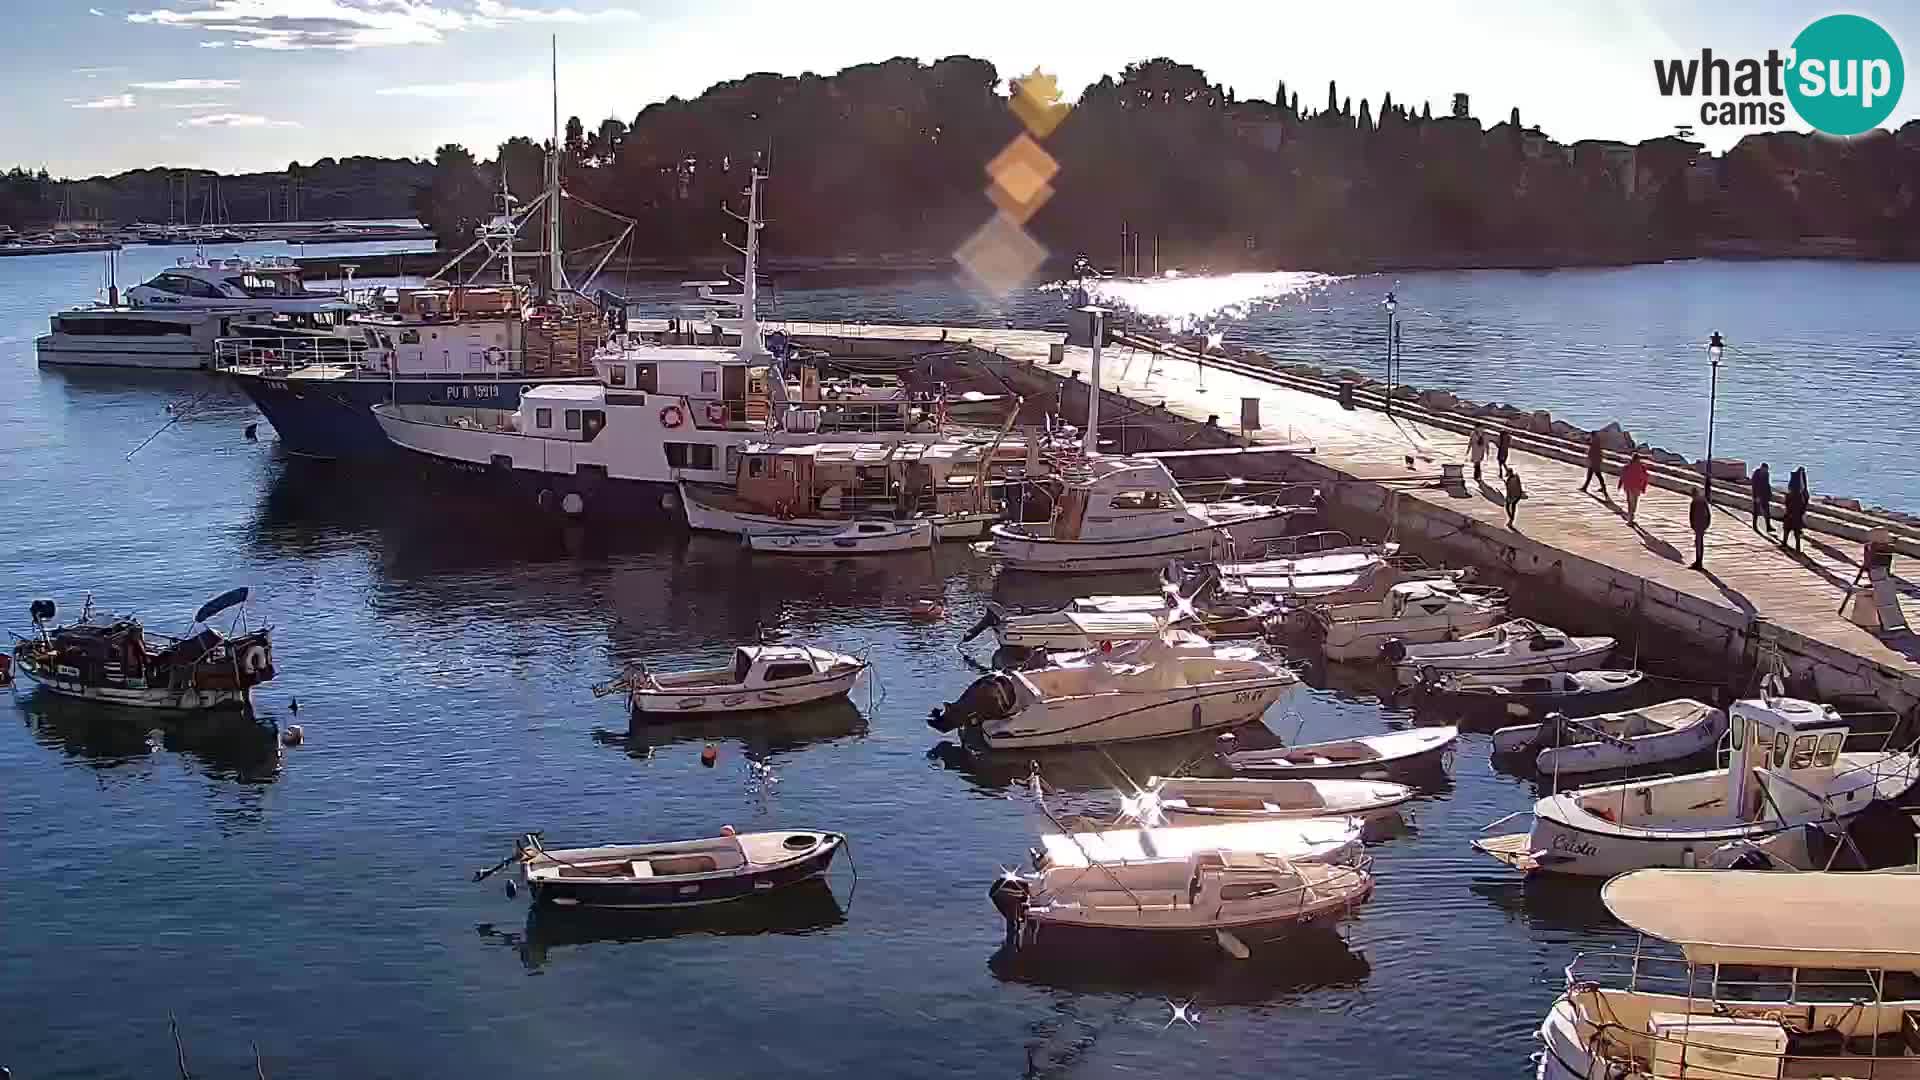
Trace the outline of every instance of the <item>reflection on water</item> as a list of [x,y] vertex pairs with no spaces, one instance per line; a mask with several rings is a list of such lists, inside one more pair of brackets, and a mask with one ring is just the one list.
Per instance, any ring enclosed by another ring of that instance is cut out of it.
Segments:
[[[868,722],[856,705],[845,699],[806,704],[778,710],[747,712],[656,722],[635,716],[624,733],[597,727],[592,735],[596,742],[621,748],[632,757],[649,758],[659,749],[687,743],[710,744],[733,740],[750,759],[764,762],[814,745],[865,736]],[[624,710],[625,697],[618,699]]]
[[37,743],[96,769],[109,770],[142,764],[158,751],[187,755],[201,762],[209,775],[250,783],[270,782],[280,774],[282,759],[275,728],[246,710],[219,710],[197,715],[117,706],[65,697],[24,682],[13,692],[25,723]]
[[[819,933],[845,924],[846,912],[827,880],[812,880],[773,893],[706,907],[656,911],[604,911],[531,906],[521,931],[502,930],[493,923],[480,923],[476,928],[481,938],[514,948],[529,973],[539,973],[555,961],[557,954],[580,948],[641,943],[697,934],[722,938],[768,934],[799,935]],[[726,944],[716,942],[714,948],[726,949]]]
[[1316,272],[1246,272],[1216,275],[1189,275],[1174,273],[1146,279],[1109,278],[1055,283],[1041,288],[1067,293],[1076,286],[1085,287],[1091,301],[1150,321],[1178,333],[1205,332],[1223,324],[1239,323],[1263,308],[1287,302],[1299,302],[1342,278]]
[[1068,990],[1084,995],[1163,996],[1207,1006],[1264,1004],[1306,991],[1360,985],[1370,973],[1372,965],[1337,932],[1325,929],[1288,939],[1284,948],[1260,950],[1247,960],[1236,959],[1219,950],[1186,950],[1176,953],[1146,949],[1081,950],[1068,954],[1003,946],[988,960],[990,969],[998,979]]

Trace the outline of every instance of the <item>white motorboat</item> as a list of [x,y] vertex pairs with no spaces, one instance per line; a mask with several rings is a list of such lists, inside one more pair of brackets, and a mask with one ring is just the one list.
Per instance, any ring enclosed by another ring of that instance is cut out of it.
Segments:
[[1152,777],[1141,792],[1122,798],[1122,817],[1148,825],[1192,825],[1235,821],[1339,817],[1352,817],[1370,820],[1394,814],[1415,795],[1413,789],[1403,784],[1355,779],[1254,779],[1248,778]]
[[1242,502],[1188,503],[1164,464],[1155,458],[1102,456],[1089,457],[1079,468],[1063,472],[1066,483],[1049,522],[995,525],[988,540],[975,545],[975,550],[1016,569],[1061,573],[1092,573],[1163,568],[1168,562],[1229,559],[1235,547],[1285,535],[1296,521],[1317,512],[1313,507],[1272,507]]
[[783,555],[845,557],[932,549],[935,541],[935,526],[928,520],[907,521],[861,521],[845,524],[832,531],[812,533],[749,534],[745,538],[747,544],[754,552]]
[[993,672],[978,679],[954,702],[934,710],[928,724],[941,732],[959,730],[963,741],[976,749],[999,751],[1154,739],[1240,725],[1260,718],[1271,704],[1300,681],[1291,670],[1245,647],[1216,648],[1200,639],[1168,637],[1136,642],[1110,652],[1090,651],[1039,669]]
[[1100,595],[1078,598],[1056,609],[1015,613],[991,601],[980,623],[963,639],[963,643],[990,627],[1001,647],[1063,651],[1098,649],[1102,643],[1153,639],[1175,625],[1212,637],[1258,635],[1269,612],[1265,604],[1248,606],[1202,601],[1182,605],[1178,596],[1144,595]]
[[1356,778],[1368,780],[1412,779],[1444,774],[1449,767],[1453,745],[1459,735],[1457,726],[1432,726],[1309,744],[1225,753],[1223,760],[1237,775],[1264,778]]
[[537,833],[522,837],[513,855],[500,865],[475,875],[476,881],[509,864],[518,862],[534,904],[567,907],[642,910],[693,908],[746,899],[823,877],[846,840],[843,834],[820,831],[785,831],[736,834],[729,827],[721,836],[685,841],[563,849],[546,849]]
[[1390,641],[1382,645],[1382,656],[1394,665],[1400,685],[1411,685],[1432,674],[1451,672],[1506,675],[1588,670],[1603,665],[1617,642],[1608,636],[1575,637],[1530,620],[1518,619],[1451,641],[1406,645]]
[[1497,755],[1535,751],[1534,764],[1541,775],[1564,775],[1631,768],[1683,759],[1712,751],[1728,729],[1727,713],[1697,700],[1681,699],[1641,708],[1576,719],[1551,714],[1541,723],[1503,727],[1493,732],[1493,752]]
[[[1735,842],[1768,840],[1767,854],[1774,860],[1809,869],[1821,862],[1804,826],[1837,830],[1875,801],[1899,798],[1920,778],[1911,752],[1844,752],[1847,724],[1831,707],[1788,698],[1736,701],[1731,710],[1729,767],[1681,776],[1584,787],[1551,795],[1534,803],[1530,831],[1481,837],[1475,848],[1521,871],[1604,877],[1642,868],[1707,865],[1715,851]],[[1525,812],[1488,825],[1490,832]]]
[[[1252,946],[1288,938],[1336,922],[1372,893],[1370,859],[1357,853],[1359,822],[1320,820],[1086,834],[1051,838],[1039,870],[1030,874],[1004,873],[989,889],[990,898],[1006,920],[1009,942],[1020,948],[1195,946],[1245,958]],[[1350,837],[1339,844],[1339,861],[1306,861],[1270,849],[1276,846],[1300,847],[1301,839],[1264,838],[1281,827],[1336,829]]]
[[1324,653],[1331,660],[1353,661],[1377,659],[1384,642],[1395,639],[1405,644],[1446,641],[1489,628],[1506,617],[1506,597],[1499,590],[1463,585],[1449,579],[1403,582],[1392,587],[1384,599],[1361,603],[1317,606],[1312,613]]
[[1902,1078],[1915,1076],[1916,976],[1920,976],[1920,875],[1662,869],[1635,871],[1607,882],[1600,895],[1609,912],[1640,935],[1633,948],[1581,954],[1566,968],[1566,988],[1541,1023],[1538,1080],[1690,1078]]
[[1418,696],[1453,710],[1487,716],[1526,718],[1557,712],[1570,716],[1587,716],[1629,704],[1645,687],[1645,674],[1636,670],[1589,670],[1528,675],[1482,675],[1435,672],[1410,688]]
[[1347,863],[1363,851],[1364,822],[1357,817],[1324,815],[1296,820],[1259,820],[1209,823],[1187,827],[1167,828],[1126,825],[1102,830],[1044,833],[1032,858],[1034,870],[1070,869],[1144,861],[1165,857],[1183,858],[1211,851],[1236,851],[1269,855],[1304,863]]
[[596,689],[596,695],[626,689],[633,714],[669,717],[702,714],[742,712],[779,708],[846,696],[869,665],[865,659],[812,646],[757,645],[736,647],[731,667],[672,673],[654,673],[642,667]]
[[341,293],[312,291],[306,287],[300,267],[292,258],[283,256],[266,258],[177,259],[175,264],[126,292],[128,304],[141,308],[167,310],[267,310],[277,314],[321,317],[330,324],[342,322],[355,308]]

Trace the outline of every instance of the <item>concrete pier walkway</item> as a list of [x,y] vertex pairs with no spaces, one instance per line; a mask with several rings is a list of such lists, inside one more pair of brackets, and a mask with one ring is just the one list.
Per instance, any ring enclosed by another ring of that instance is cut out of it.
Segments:
[[[1345,409],[1337,400],[1236,371],[1118,344],[1103,349],[1102,386],[1110,395],[1102,416],[1138,424],[1164,412],[1191,424],[1218,415],[1220,427],[1237,436],[1242,397],[1259,398],[1260,429],[1251,433],[1256,443],[1312,447],[1297,460],[1337,481],[1329,495],[1335,506],[1383,516],[1417,550],[1426,545],[1480,566],[1505,567],[1618,615],[1631,611],[1747,665],[1769,652],[1823,695],[1873,694],[1902,711],[1920,704],[1920,642],[1910,633],[1883,636],[1853,624],[1838,610],[1860,565],[1860,544],[1809,529],[1802,556],[1780,551],[1776,537],[1751,529],[1748,516],[1717,505],[1706,541],[1705,572],[1690,570],[1693,548],[1686,493],[1655,486],[1640,502],[1636,526],[1628,526],[1616,476],[1608,475],[1608,495],[1579,492],[1584,466],[1516,449],[1511,464],[1519,470],[1526,493],[1514,532],[1505,527],[1504,488],[1489,454],[1479,486],[1469,480],[1465,498],[1419,480],[1437,476],[1443,463],[1466,463],[1466,435],[1371,408]],[[1008,382],[1071,388],[1087,381],[1092,351],[1068,346],[1059,365],[1046,362],[1059,332],[793,324],[795,336],[821,344],[882,340],[905,347],[971,344]],[[1920,589],[1903,579],[1901,604],[1910,621],[1920,626]],[[1777,462],[1782,478],[1794,463]]]

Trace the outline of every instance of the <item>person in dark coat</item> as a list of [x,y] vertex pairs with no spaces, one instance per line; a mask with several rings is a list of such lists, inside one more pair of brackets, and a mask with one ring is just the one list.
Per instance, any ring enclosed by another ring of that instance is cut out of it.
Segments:
[[1602,465],[1604,458],[1599,432],[1595,431],[1590,434],[1586,452],[1587,472],[1580,489],[1581,493],[1587,492],[1589,484],[1597,477],[1600,482],[1600,493],[1603,498],[1608,494]]
[[1518,531],[1515,521],[1518,505],[1526,496],[1517,470],[1509,469],[1505,472],[1506,509],[1509,528]]
[[1774,532],[1770,514],[1772,495],[1769,466],[1763,462],[1751,477],[1752,525],[1755,531],[1759,531],[1764,521],[1765,531],[1770,534]]
[[1689,521],[1695,536],[1695,559],[1690,567],[1696,570],[1704,570],[1704,538],[1711,521],[1711,512],[1704,488],[1694,489],[1689,512]]
[[1801,543],[1804,537],[1805,519],[1810,499],[1804,467],[1795,469],[1791,474],[1784,504],[1782,533],[1780,542],[1782,550],[1788,550],[1789,537],[1793,542],[1792,550],[1797,553],[1801,551]]
[[1508,462],[1512,444],[1512,434],[1510,429],[1502,427],[1498,436],[1496,444],[1496,458],[1498,475],[1506,475]]

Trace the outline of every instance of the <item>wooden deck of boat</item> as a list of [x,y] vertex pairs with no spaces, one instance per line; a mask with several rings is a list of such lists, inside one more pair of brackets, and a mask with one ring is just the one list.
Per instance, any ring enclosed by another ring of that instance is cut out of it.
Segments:
[[[1516,450],[1513,459],[1527,494],[1518,514],[1518,532],[1534,541],[1772,624],[1877,665],[1908,686],[1920,681],[1920,640],[1910,633],[1881,636],[1849,621],[1838,611],[1859,567],[1859,544],[1809,530],[1803,557],[1781,551],[1772,535],[1752,530],[1746,517],[1716,505],[1706,541],[1705,572],[1691,570],[1693,536],[1688,523],[1688,495],[1654,486],[1639,503],[1637,526],[1628,526],[1616,476],[1608,477],[1608,496],[1580,493],[1584,467]],[[1242,397],[1258,397],[1263,426],[1251,435],[1257,444],[1312,446],[1313,460],[1351,478],[1377,480],[1436,475],[1441,464],[1466,462],[1465,435],[1365,408],[1347,411],[1336,400],[1226,369],[1116,344],[1103,351],[1102,386],[1140,406],[1159,406],[1194,421],[1218,414],[1220,425],[1236,433]],[[1087,380],[1092,351],[1068,346],[1062,364],[1047,364],[1049,347],[1062,339],[1059,331],[788,324],[797,335],[855,341],[870,338],[911,343],[970,343],[1016,363]],[[1478,528],[1505,533],[1504,490],[1489,454],[1482,485],[1471,481],[1464,500],[1436,488],[1404,485],[1405,497],[1427,501],[1473,518]],[[1920,587],[1901,579],[1902,607],[1912,625],[1920,625]],[[1782,478],[1798,462],[1773,462]]]

